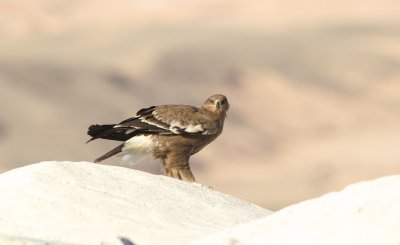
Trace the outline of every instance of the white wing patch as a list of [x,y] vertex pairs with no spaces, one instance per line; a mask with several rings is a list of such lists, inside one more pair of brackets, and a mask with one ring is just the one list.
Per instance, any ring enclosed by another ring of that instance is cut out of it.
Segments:
[[178,121],[172,121],[170,124],[169,130],[176,134],[179,134],[179,129],[184,129],[185,127]]
[[136,129],[130,129],[126,131],[125,134],[129,134],[133,133]]
[[152,125],[160,128],[167,129],[169,129],[157,123],[149,121],[149,120],[142,119],[140,120],[150,125]]
[[183,131],[190,133],[195,133],[204,131],[204,129],[202,125],[200,124],[193,125],[191,124],[187,125],[183,125],[181,122],[177,121],[172,121],[170,124],[169,130],[176,134],[180,134],[182,129]]
[[200,124],[196,124],[198,125],[188,125],[185,130],[186,132],[193,133],[200,132],[204,131],[204,129],[202,125]]

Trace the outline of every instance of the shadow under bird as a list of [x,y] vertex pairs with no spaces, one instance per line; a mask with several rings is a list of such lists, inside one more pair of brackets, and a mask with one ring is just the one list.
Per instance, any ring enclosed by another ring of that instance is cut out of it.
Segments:
[[99,138],[124,142],[94,161],[99,162],[117,154],[122,155],[122,161],[127,162],[134,161],[144,155],[149,155],[156,159],[161,159],[163,168],[167,176],[195,183],[195,179],[190,169],[189,162],[190,156],[198,152],[218,137],[222,132],[224,123],[229,106],[227,98],[223,95],[218,94],[210,97],[203,103],[201,107],[197,107],[186,105],[167,105],[153,106],[139,110],[134,117],[125,120],[117,124],[91,125],[87,133],[92,137],[88,142]]

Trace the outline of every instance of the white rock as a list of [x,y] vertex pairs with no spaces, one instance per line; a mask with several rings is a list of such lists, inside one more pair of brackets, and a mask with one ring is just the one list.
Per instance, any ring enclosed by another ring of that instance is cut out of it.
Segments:
[[300,244],[311,244],[338,245],[345,244],[352,245],[356,244],[367,245],[400,245],[400,176],[390,176],[375,180],[351,185],[339,192],[328,194],[318,198],[300,203],[281,210],[267,217],[234,227],[195,242],[194,244],[265,244],[271,245]]
[[8,236],[0,235],[0,245],[79,245],[77,244],[69,244],[57,242],[53,242],[38,240],[25,238],[19,237],[12,237]]
[[125,237],[136,244],[183,244],[231,226],[257,218],[266,216],[272,212],[254,205],[198,185],[191,184],[163,176],[152,175],[147,173],[126,168],[102,165],[84,162],[44,162],[9,171],[0,175],[0,233],[8,236],[27,237],[43,240],[82,244],[99,244],[103,241],[109,244],[116,244],[116,237]]

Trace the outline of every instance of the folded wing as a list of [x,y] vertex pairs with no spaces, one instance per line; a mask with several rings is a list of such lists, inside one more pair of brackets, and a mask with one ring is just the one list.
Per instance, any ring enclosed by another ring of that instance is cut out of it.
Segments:
[[147,135],[151,134],[162,135],[207,135],[214,134],[217,130],[217,125],[214,123],[210,123],[204,115],[199,112],[198,108],[190,106],[172,105],[164,105],[166,106],[151,107],[142,109],[137,112],[137,116],[125,120],[117,124],[97,125],[91,125],[89,128],[87,133],[92,137],[88,142],[98,138],[120,141],[125,141],[137,135]]

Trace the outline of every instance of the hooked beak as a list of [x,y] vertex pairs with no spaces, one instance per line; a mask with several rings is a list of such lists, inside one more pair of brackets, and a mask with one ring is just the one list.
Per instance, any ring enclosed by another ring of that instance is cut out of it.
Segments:
[[217,101],[216,104],[216,109],[219,110],[221,106],[221,105],[220,101]]

